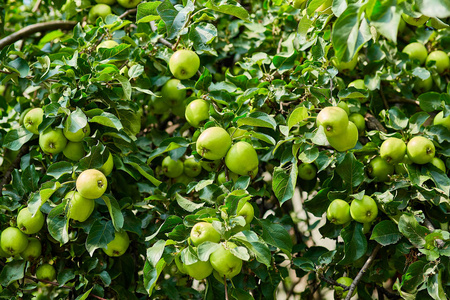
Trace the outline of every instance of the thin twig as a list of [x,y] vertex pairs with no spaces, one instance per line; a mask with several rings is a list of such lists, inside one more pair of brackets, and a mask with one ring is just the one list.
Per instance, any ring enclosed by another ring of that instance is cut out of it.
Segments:
[[368,113],[365,114],[365,119],[367,127],[370,130],[376,130],[381,131],[385,133],[387,133],[387,131],[384,127],[372,114]]
[[329,284],[333,285],[334,286],[339,286],[343,288],[344,290],[344,291],[349,289],[350,287],[343,284],[339,283],[336,281],[332,279],[328,278],[323,275],[321,275],[320,278]]
[[380,86],[380,94],[382,98],[385,109],[388,110],[389,108],[389,106],[384,94],[383,89],[382,91],[382,86]]
[[62,288],[71,289],[71,290],[75,288],[73,287],[72,287],[64,285],[61,286],[58,282],[45,280],[46,279],[39,279],[34,277],[28,276],[24,276],[25,279],[28,279],[37,282],[41,282],[53,285],[53,286],[57,286]]
[[225,292],[225,300],[229,300],[228,293],[226,278],[226,276],[224,276],[224,280]]
[[350,286],[348,293],[345,299],[346,300],[350,300],[354,291],[355,290],[357,285],[361,279],[364,274],[370,266],[374,260],[376,255],[381,248],[381,244],[377,244],[372,253],[367,260],[355,278]]
[[37,12],[42,1],[43,0],[38,0],[32,10],[33,13],[36,13]]
[[393,98],[389,99],[389,102],[396,103],[403,103],[414,104],[418,106],[420,105],[419,101],[411,99],[406,98],[396,97],[397,98]]
[[2,196],[2,194],[3,186],[11,181],[11,175],[14,170],[20,166],[20,161],[23,155],[27,153],[29,148],[28,145],[23,145],[20,150],[16,157],[6,172],[4,173],[2,181],[0,183],[0,196]]
[[[173,46],[174,45],[165,39],[163,38],[158,38],[158,42],[159,42],[164,45],[167,46],[167,47],[172,49]],[[151,28],[153,32],[157,32],[157,28],[154,21],[151,21],[150,24]]]
[[130,14],[136,13],[137,11],[137,9],[135,8],[133,9],[131,9],[124,12],[124,13],[119,16],[119,18],[123,19],[125,17]]
[[4,49],[3,48],[35,33],[60,29],[63,30],[72,30],[78,22],[70,21],[52,21],[50,22],[46,22],[35,24],[30,25],[0,40],[0,49]]
[[108,300],[108,299],[100,297],[96,295],[92,294],[88,295],[90,296],[100,300]]

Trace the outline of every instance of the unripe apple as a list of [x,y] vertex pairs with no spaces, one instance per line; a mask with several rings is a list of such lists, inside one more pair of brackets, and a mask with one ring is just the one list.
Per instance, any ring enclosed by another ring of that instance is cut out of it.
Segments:
[[306,0],[293,0],[292,2],[292,6],[297,9],[301,9],[303,7],[303,3],[304,4],[308,1]]
[[64,135],[62,129],[59,128],[53,129],[49,127],[39,134],[39,144],[42,150],[46,153],[52,154],[56,154],[62,152],[66,146],[67,140]]
[[42,122],[44,113],[42,108],[33,108],[24,116],[24,120],[23,120],[25,128],[29,131],[35,134],[39,134],[38,127]]
[[184,268],[190,276],[197,280],[202,280],[208,277],[213,271],[213,267],[212,267],[210,262],[208,261],[202,261],[198,260],[198,261],[190,265],[184,264]]
[[445,127],[449,130],[450,130],[450,115],[449,115],[446,117],[444,117],[444,113],[445,112],[441,111],[435,117],[433,121],[433,124],[436,125],[441,125]]
[[349,108],[347,103],[345,101],[341,101],[336,105],[339,107],[343,109],[347,114],[348,116],[350,113]]
[[400,163],[403,160],[406,153],[406,145],[404,141],[398,138],[391,137],[389,138],[383,142],[380,148],[380,154],[381,158],[385,160],[387,163],[394,164]]
[[[223,184],[228,181],[226,179],[226,175],[225,171],[221,171],[223,172],[220,172],[217,178],[217,182],[220,184]],[[228,171],[228,176],[230,181],[236,182],[239,177],[240,176],[234,173],[229,170]]]
[[337,68],[339,72],[347,71],[351,71],[356,67],[358,60],[358,54],[356,53],[352,59],[351,61],[347,62],[340,61],[335,57],[334,56],[331,60],[331,63]]
[[362,135],[364,132],[366,127],[365,124],[365,117],[358,113],[351,113],[353,114],[349,115],[349,121],[353,122],[356,126],[358,130],[359,135]]
[[379,156],[376,157],[370,161],[368,168],[368,173],[370,177],[375,179],[376,182],[385,182],[389,181],[390,177],[394,172],[394,166]]
[[417,164],[425,164],[431,162],[431,161],[435,155],[435,147],[432,141],[422,136],[416,136],[409,141],[407,145],[407,152],[408,156],[411,160],[413,162]]
[[28,243],[28,237],[21,231],[17,228],[13,227],[8,227],[1,233],[0,240],[0,245],[3,251],[12,256],[19,254],[24,251],[27,247]]
[[402,17],[405,22],[411,25],[416,26],[420,26],[424,24],[428,21],[429,17],[422,15],[419,17],[415,18],[411,16],[406,14],[402,14]]
[[414,90],[418,92],[425,92],[429,91],[432,87],[433,83],[433,80],[431,76],[430,75],[427,79],[423,80],[421,78],[417,78],[414,83]]
[[237,211],[237,216],[241,216],[244,217],[247,226],[248,225],[252,222],[252,221],[254,217],[254,208],[248,201],[240,207],[240,203],[239,203]]
[[116,230],[115,234],[115,238],[109,243],[107,245],[103,250],[108,256],[113,257],[117,257],[122,255],[125,253],[129,246],[130,242],[128,235],[126,231],[118,232]]
[[45,221],[45,217],[44,216],[40,210],[37,210],[33,217],[32,213],[29,211],[28,207],[26,207],[20,211],[17,217],[17,225],[20,230],[26,234],[34,234],[38,232],[42,229],[43,226]]
[[[348,294],[349,290],[344,291],[344,290],[342,287],[338,286],[334,286],[335,292],[339,298],[340,299],[345,299]],[[348,277],[341,277],[337,279],[336,282],[347,286],[350,287],[354,280]],[[353,292],[352,297],[355,295],[356,291],[356,288]]]
[[198,246],[204,242],[208,241],[216,243],[220,242],[221,237],[219,231],[218,233],[214,227],[213,227],[211,223],[205,222],[200,222],[198,223],[197,223],[193,226],[190,234],[190,238],[192,242],[195,246]]
[[69,159],[73,161],[78,161],[85,156],[85,152],[84,147],[82,142],[73,142],[69,141],[63,151],[64,156]]
[[350,213],[350,205],[345,201],[341,199],[336,199],[332,201],[328,207],[327,212],[327,219],[332,223],[338,225],[342,225],[347,223],[351,221],[352,219]]
[[229,170],[239,175],[244,176],[252,176],[258,167],[259,162],[258,157],[256,151],[252,145],[248,143],[243,141],[239,141],[230,148],[226,155],[225,159],[225,163]]
[[80,128],[78,131],[74,132],[69,131],[70,125],[68,120],[67,118],[64,124],[64,127],[63,131],[64,135],[68,141],[77,142],[81,142],[85,137],[89,136],[90,132],[90,127],[88,122],[84,128]]
[[183,162],[180,160],[174,160],[169,156],[168,156],[163,159],[162,164],[162,170],[165,176],[169,177],[170,178],[174,178],[179,176],[184,173],[183,172],[184,166],[183,167]]
[[95,206],[95,201],[91,199],[88,199],[82,196],[79,192],[75,191],[69,191],[64,197],[68,202],[68,218],[81,222],[83,222],[89,218],[93,211]]
[[377,217],[378,213],[378,208],[376,203],[374,199],[366,195],[365,194],[361,200],[355,199],[351,202],[350,209],[351,217],[356,221],[362,223],[369,223],[373,221]]
[[241,272],[242,266],[242,260],[234,255],[230,250],[238,246],[232,242],[227,242],[224,244],[220,244],[222,245],[210,255],[210,262],[212,266],[219,274],[221,278],[225,277],[230,279],[237,275]]
[[428,55],[428,51],[427,50],[423,44],[418,42],[414,42],[409,44],[404,48],[402,52],[408,54],[410,59],[413,60],[417,60],[422,64],[424,63]]
[[56,272],[55,268],[51,265],[47,263],[45,263],[41,265],[36,269],[36,278],[41,280],[54,281],[56,278]]
[[137,7],[137,5],[142,1],[140,0],[117,0],[118,4],[125,8],[133,8]]
[[427,66],[429,62],[434,61],[436,66],[437,72],[440,74],[444,73],[445,71],[449,69],[450,65],[450,59],[446,52],[437,50],[439,51],[434,51],[428,54],[428,56],[426,59],[426,64]]
[[345,132],[348,126],[348,116],[345,110],[339,107],[324,107],[319,113],[316,120],[317,126],[323,126],[324,128],[325,134],[329,137],[334,135],[338,135]]
[[194,76],[198,70],[200,65],[200,60],[198,56],[194,51],[188,50],[177,50],[171,57],[169,61],[169,68],[174,77],[181,80],[188,79]]
[[209,104],[207,101],[200,99],[196,99],[188,104],[186,107],[185,116],[186,119],[192,127],[199,127],[202,122],[209,119]]
[[169,79],[163,86],[161,90],[161,96],[162,98],[169,106],[174,107],[180,105],[185,100],[186,96],[186,90],[184,89],[178,89],[178,85],[181,81],[177,79]]
[[76,181],[76,186],[77,190],[80,194],[82,196],[88,199],[95,199],[99,198],[103,195],[106,190],[107,186],[107,180],[104,174],[97,170],[93,169],[89,169],[82,172],[79,176]]
[[437,168],[441,170],[442,172],[446,173],[446,167],[444,161],[443,162],[440,158],[436,157],[432,157],[434,158],[429,162]]
[[231,146],[231,138],[227,131],[220,127],[210,127],[201,133],[197,140],[196,145],[196,150],[199,155],[206,159],[213,160],[218,160],[224,157],[227,153]]
[[208,172],[217,172],[222,163],[221,160],[217,160],[211,161],[207,160],[203,160],[199,163],[201,163],[202,168],[206,170]]
[[88,17],[88,22],[91,23],[95,23],[98,17],[100,17],[103,19],[105,19],[107,15],[111,14],[112,13],[111,8],[109,5],[105,4],[98,4],[96,5],[95,5],[90,9]]
[[298,176],[300,179],[307,180],[311,180],[315,178],[316,178],[317,171],[317,167],[313,164],[307,163],[302,163],[298,168]]
[[33,261],[40,257],[42,252],[42,247],[41,243],[37,238],[33,237],[29,237],[28,240],[28,244],[26,249],[20,254],[22,258],[29,261]]
[[335,135],[326,137],[330,145],[335,149],[340,152],[343,152],[351,149],[355,147],[357,143],[358,139],[358,130],[356,126],[353,122],[348,121],[347,124],[346,130],[342,133]]
[[107,160],[98,170],[102,172],[105,176],[108,176],[112,172],[114,165],[113,158],[111,153],[110,152]]
[[109,49],[113,48],[119,45],[120,44],[113,40],[105,40],[107,41],[103,41],[96,47],[96,51],[98,52],[100,48],[104,48]]
[[103,4],[112,5],[116,3],[116,0],[94,0],[99,4]]
[[184,169],[184,174],[185,174],[190,177],[196,177],[201,173],[202,169],[202,167],[200,161],[196,161],[196,160],[194,157],[190,157],[185,160],[183,164],[184,166],[183,171]]

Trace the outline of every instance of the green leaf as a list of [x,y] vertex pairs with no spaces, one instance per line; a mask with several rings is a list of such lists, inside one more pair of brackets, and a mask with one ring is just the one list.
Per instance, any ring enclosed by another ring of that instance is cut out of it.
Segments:
[[249,14],[248,13],[237,1],[233,0],[208,0],[208,2],[204,4],[204,6],[211,9],[215,11],[234,16],[243,20],[247,20],[249,18]]
[[194,43],[194,48],[200,55],[204,52],[211,52],[215,51],[210,44],[215,40],[218,34],[217,29],[213,24],[209,23],[201,22],[202,23],[195,24],[190,27],[189,35],[189,39]]
[[137,12],[136,19],[138,24],[141,23],[147,23],[153,21],[155,21],[161,19],[157,11],[157,7],[162,3],[159,1],[151,1],[153,2],[140,3],[137,8]]
[[143,66],[139,64],[135,64],[130,68],[128,72],[128,76],[130,79],[135,78],[137,78],[142,75],[144,71],[144,67]]
[[426,265],[426,263],[422,261],[416,261],[410,265],[405,273],[402,277],[402,285],[404,290],[410,292],[414,292],[417,288],[419,286],[423,283],[425,278],[424,273],[424,269]]
[[393,106],[395,107],[390,108],[388,112],[389,119],[389,123],[390,127],[396,130],[400,130],[405,129],[408,125],[409,120],[406,116],[403,111],[401,111],[399,107]]
[[147,249],[147,260],[155,267],[160,259],[161,259],[163,253],[166,245],[166,241],[164,240],[158,240],[153,246]]
[[19,127],[19,128],[8,131],[3,141],[3,147],[5,147],[11,150],[16,151],[18,150],[27,142],[33,137],[33,133],[30,132],[23,127]]
[[443,19],[446,18],[450,17],[450,0],[416,0],[415,2],[418,7],[420,12],[424,15],[430,17],[434,17]]
[[398,228],[395,223],[389,220],[384,220],[375,225],[375,226],[372,231],[372,234],[370,238],[371,240],[375,240],[380,244],[384,246],[385,246],[397,243],[400,240],[401,236],[400,231],[399,233]]
[[[131,100],[131,94],[132,88],[129,80],[127,77],[120,75],[115,76],[115,78],[121,83],[124,95],[126,100]],[[114,126],[109,126],[112,127]],[[120,129],[119,127],[118,130]]]
[[363,225],[357,222],[353,222],[348,226],[347,226],[341,231],[341,235],[344,241],[344,255],[343,259],[338,263],[342,265],[346,264],[350,264],[354,262],[360,258],[366,253],[367,249],[367,241],[365,236],[363,233]]
[[212,77],[208,69],[206,68],[205,67],[204,71],[197,82],[195,84],[195,88],[199,90],[202,90],[207,91],[212,81]]
[[436,273],[435,273],[428,277],[427,282],[427,289],[428,293],[433,299],[438,300],[444,300],[448,299],[448,298],[444,290],[442,279],[442,271],[440,270]]
[[167,39],[172,39],[179,35],[181,31],[187,23],[189,14],[194,10],[194,5],[192,0],[188,0],[185,7],[179,11],[175,9],[169,0],[166,0],[157,7],[157,11],[159,15],[160,15],[166,26],[167,34]]
[[289,200],[292,199],[296,185],[298,173],[298,168],[296,163],[292,163],[289,174],[285,168],[275,167],[273,175],[273,180],[272,187],[276,197],[280,201],[280,205]]
[[106,112],[102,112],[101,115],[95,116],[89,121],[91,122],[98,123],[98,124],[117,129],[118,130],[122,129],[123,127],[119,119],[114,115],[110,113]]
[[272,117],[267,114],[263,112],[254,112],[245,117],[241,118],[237,120],[238,127],[245,125],[260,127],[270,128],[275,130],[275,129],[277,125],[276,121]]
[[70,113],[67,119],[68,131],[74,133],[83,128],[87,125],[87,118],[83,111],[78,107],[76,107],[76,110]]
[[440,94],[435,92],[427,92],[429,93],[424,93],[419,96],[417,100],[419,101],[420,108],[425,111],[429,112],[441,109],[441,103]]
[[105,248],[109,242],[111,242],[114,238],[114,234],[115,232],[114,227],[111,221],[106,222],[98,220],[96,220],[89,231],[86,241],[85,245],[88,252],[92,257],[94,252],[97,248]]
[[107,207],[111,217],[111,220],[116,231],[120,231],[120,229],[122,229],[124,222],[124,218],[122,212],[118,203],[116,199],[115,198],[108,195],[103,195],[101,198],[103,199]]
[[81,295],[74,300],[86,300],[89,296],[94,287],[93,287],[87,291],[82,295]]
[[[308,110],[306,107],[298,107],[289,115],[288,120],[288,127],[290,131],[293,126],[298,124],[304,120],[309,117]],[[302,123],[301,127],[303,125]]]
[[372,7],[368,11],[370,21],[370,25],[374,26],[380,34],[384,36],[388,39],[396,43],[397,39],[398,26],[400,22],[401,16],[401,7],[398,5],[396,5],[396,0],[383,1],[385,2],[377,1],[371,1]]
[[256,258],[260,262],[269,267],[271,262],[271,253],[269,247],[264,243],[260,240],[256,233],[252,231],[245,230],[245,231],[240,232],[231,238],[236,239],[243,243],[250,251]]
[[347,152],[343,160],[336,166],[336,171],[342,179],[344,183],[351,187],[356,187],[364,181],[364,166],[361,162],[357,160],[353,153]]
[[399,220],[398,226],[399,230],[415,247],[419,248],[423,248],[426,244],[426,240],[425,238],[430,232],[426,227],[419,225],[415,217],[412,215],[403,214]]
[[193,212],[203,207],[205,203],[195,203],[183,197],[177,193],[175,194],[175,198],[179,206],[185,210],[189,212]]
[[201,261],[208,261],[211,253],[212,253],[221,246],[220,244],[211,242],[209,241],[207,241],[202,243],[197,247],[197,251],[198,259]]
[[158,279],[167,264],[165,258],[161,258],[158,262],[155,267],[152,266],[148,260],[146,260],[143,271],[144,277],[144,286],[150,298],[156,285]]
[[13,260],[2,267],[2,270],[0,274],[0,285],[6,287],[10,284],[15,281],[23,278],[25,269],[26,261],[24,260]]
[[288,232],[284,227],[278,224],[274,223],[267,219],[262,219],[257,221],[262,225],[263,233],[260,237],[268,244],[276,247],[283,251],[286,255],[291,256],[292,246],[293,246],[292,241]]
[[65,213],[65,207],[67,203],[63,202],[51,210],[47,217],[47,222],[48,230],[51,236],[61,244],[65,244],[69,241],[68,224],[68,219]]
[[7,67],[11,70],[18,73],[21,78],[25,78],[28,74],[30,72],[30,68],[27,61],[21,58],[22,57],[17,57],[17,58],[10,62],[6,64],[6,68]]
[[71,174],[73,170],[73,167],[71,163],[66,161],[61,161],[53,164],[48,167],[46,174],[55,178],[56,180],[60,178],[62,175],[67,174]]

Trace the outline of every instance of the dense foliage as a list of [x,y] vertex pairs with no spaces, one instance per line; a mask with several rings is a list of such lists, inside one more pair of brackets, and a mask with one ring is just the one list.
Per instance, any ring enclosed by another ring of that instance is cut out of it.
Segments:
[[[446,299],[450,293],[450,235],[448,225],[450,214],[450,149],[450,28],[450,4],[448,0],[349,1],[341,0],[249,0],[117,1],[97,1],[108,4],[100,8],[93,0],[0,1],[0,139],[1,147],[0,226],[0,298],[28,299],[313,299],[335,289],[335,297],[349,299],[354,289],[360,299]],[[329,248],[318,245],[317,233],[333,242]],[[196,231],[209,233],[205,240],[194,236]],[[179,71],[183,54],[188,68]]]

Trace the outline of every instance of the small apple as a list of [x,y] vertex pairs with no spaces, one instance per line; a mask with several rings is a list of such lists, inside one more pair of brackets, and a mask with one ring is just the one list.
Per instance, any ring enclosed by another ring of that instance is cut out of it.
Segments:
[[184,174],[185,174],[190,177],[196,177],[201,173],[202,169],[202,167],[200,161],[195,161],[197,160],[193,157],[190,157],[185,160],[183,164],[184,164]]
[[351,113],[353,114],[349,115],[349,121],[353,122],[356,126],[358,130],[359,135],[362,135],[364,132],[366,127],[365,122],[365,117],[358,113]]
[[188,104],[186,107],[185,116],[186,119],[192,127],[200,127],[200,124],[204,121],[209,119],[209,104],[207,101],[200,99],[196,99]]
[[184,168],[183,163],[181,160],[174,160],[169,156],[168,156],[163,159],[162,164],[162,170],[164,175],[170,178],[174,178],[179,176],[184,173],[183,172]]
[[178,89],[178,85],[181,81],[177,79],[169,79],[163,86],[161,90],[161,96],[164,101],[170,106],[173,107],[181,105],[181,103],[185,100],[186,96],[186,90],[184,89]]
[[193,178],[188,176],[187,175],[183,173],[183,174],[173,179],[177,183],[181,183],[185,185],[186,186],[191,182],[193,181]]
[[444,161],[437,157],[433,157],[433,159],[429,162],[437,168],[441,170],[442,172],[446,173],[446,166],[444,162]]
[[184,264],[184,268],[190,276],[197,280],[202,280],[211,275],[213,271],[213,267],[212,267],[210,262],[206,260],[206,262],[198,260],[198,261],[190,265]]
[[95,23],[98,17],[99,18],[105,19],[107,15],[112,14],[111,8],[109,5],[105,4],[95,4],[90,10],[88,16],[88,22],[91,23]]
[[377,217],[378,213],[378,208],[376,203],[374,199],[366,195],[365,194],[361,200],[354,199],[351,203],[350,208],[351,217],[358,222],[363,223],[369,223],[373,221]]
[[390,137],[383,142],[380,148],[380,154],[381,158],[385,160],[388,163],[393,164],[397,164],[401,162],[403,160],[406,153],[406,145],[404,141],[398,138]]
[[345,110],[339,107],[324,107],[319,113],[316,120],[317,126],[323,126],[327,137],[344,133],[347,129],[348,125],[348,116]]
[[398,26],[398,33],[403,33],[403,31],[404,31],[406,27],[406,22],[402,19],[404,18],[401,18]]
[[[0,247],[0,258],[6,258],[11,257],[11,254],[10,254],[3,250],[1,246]],[[0,231],[0,235],[1,237],[1,233]]]
[[80,195],[88,199],[95,199],[99,198],[103,195],[106,190],[107,186],[107,180],[105,176],[101,171],[94,169],[89,169],[82,172],[78,177],[76,181],[76,188]]
[[116,0],[94,0],[99,4],[103,4],[112,5],[116,3]]
[[327,138],[328,141],[331,146],[335,149],[340,152],[343,152],[351,149],[355,147],[357,143],[358,139],[358,130],[356,126],[353,122],[348,121],[346,130],[342,133],[337,135],[329,136]]
[[307,180],[311,180],[316,178],[317,171],[317,167],[313,164],[307,163],[302,163],[298,168],[298,176],[300,179]]
[[237,245],[230,242],[220,244],[222,245],[210,255],[210,262],[214,270],[218,272],[221,278],[225,277],[230,279],[237,275],[241,272],[242,266],[242,260],[232,254],[231,249],[237,247]]
[[206,241],[217,243],[219,242],[221,238],[220,233],[216,231],[216,230],[212,225],[211,223],[205,222],[199,222],[194,225],[192,229],[190,234],[190,238],[192,242],[196,247]]
[[45,221],[45,217],[44,216],[40,210],[37,210],[34,216],[32,214],[29,210],[28,207],[26,207],[20,211],[17,217],[17,226],[20,230],[26,234],[34,234],[38,232],[42,229],[43,226]]
[[436,66],[437,72],[440,74],[444,73],[445,71],[449,69],[450,65],[450,60],[449,56],[445,52],[438,50],[439,51],[434,51],[428,54],[428,56],[426,59],[426,64],[427,66],[429,62],[434,61]]
[[327,219],[332,223],[338,225],[342,225],[347,223],[351,221],[352,219],[350,213],[350,206],[346,201],[339,199],[334,199],[330,204],[327,210]]
[[64,156],[69,159],[73,161],[78,161],[85,156],[85,152],[84,147],[82,142],[74,142],[68,141],[70,142],[67,142],[66,146],[63,151]]
[[428,51],[427,50],[423,44],[418,42],[414,42],[409,44],[404,48],[402,52],[408,54],[410,59],[413,60],[417,60],[420,62],[421,66],[425,61],[428,55]]
[[[338,286],[334,286],[335,292],[338,297],[338,299],[343,299],[347,296],[349,291],[348,290],[344,291],[344,290],[342,287]],[[348,277],[341,277],[337,279],[336,282],[344,285],[350,287],[354,280]],[[356,291],[356,288],[353,292],[352,297],[355,295]]]
[[174,258],[176,265],[179,271],[183,274],[188,274],[188,273],[183,262],[181,261],[180,254],[182,253],[178,253]]
[[33,108],[26,114],[23,121],[24,123],[25,128],[29,131],[35,134],[39,134],[38,127],[41,124],[43,120],[44,112],[42,108]]
[[117,0],[118,4],[125,8],[133,8],[137,7],[137,5],[142,1],[140,0]]
[[229,170],[239,175],[244,176],[251,176],[258,167],[259,162],[257,154],[255,149],[252,145],[248,143],[243,141],[239,141],[230,148],[226,155],[225,159],[225,163]]
[[31,108],[28,108],[21,112],[19,119],[19,124],[24,126],[24,120],[27,113],[33,109],[34,108],[29,107]]
[[435,155],[435,147],[432,141],[422,136],[416,136],[409,141],[407,145],[407,152],[408,156],[411,160],[413,162],[417,164],[425,164],[430,162]]
[[68,121],[68,119],[67,118],[64,124],[64,128],[63,131],[64,135],[68,141],[77,142],[81,142],[85,137],[89,136],[90,132],[90,127],[88,122],[85,127],[78,130],[79,131],[73,132],[69,131],[70,125]]
[[198,70],[200,65],[200,60],[198,56],[194,51],[188,50],[177,50],[171,57],[169,61],[169,68],[174,77],[181,80],[188,79],[194,76]]
[[432,87],[433,83],[433,80],[431,76],[430,75],[427,79],[423,80],[421,78],[417,78],[414,83],[414,90],[418,92],[425,92],[429,91]]
[[13,227],[8,227],[1,233],[0,240],[0,245],[3,251],[12,256],[19,254],[27,248],[28,244],[28,237],[21,231],[17,228]]
[[[170,106],[169,105],[161,96],[157,97],[156,96],[152,96],[148,104],[149,106],[149,112],[153,114],[160,115],[165,113],[169,111],[170,110]],[[183,100],[184,98],[186,96],[183,96]]]
[[403,19],[407,24],[415,26],[420,26],[424,24],[428,21],[429,17],[422,15],[421,16],[416,18],[409,15],[403,13],[402,16]]
[[66,146],[67,140],[64,135],[62,129],[59,128],[53,129],[49,127],[39,134],[39,144],[41,148],[45,153],[52,154],[56,154],[62,152]]
[[339,72],[347,71],[351,71],[356,67],[358,60],[358,55],[359,54],[355,53],[352,59],[348,62],[344,62],[340,61],[335,57],[334,56],[331,60],[331,63],[337,68]]
[[221,165],[222,161],[220,160],[215,160],[211,161],[207,160],[203,160],[201,161],[200,161],[202,168],[206,170],[208,172],[217,172],[219,168]]
[[347,114],[348,116],[350,113],[349,108],[347,103],[344,101],[340,101],[337,105],[337,107],[339,107],[343,109]]
[[254,217],[254,208],[248,201],[240,207],[240,205],[241,203],[238,204],[237,212],[237,216],[243,216],[246,222],[246,225],[250,224]]
[[394,172],[394,166],[379,156],[376,157],[370,161],[368,168],[368,175],[372,178],[374,178],[376,182],[385,182],[389,181],[390,177]]
[[119,45],[120,44],[115,41],[111,40],[107,40],[102,42],[96,47],[96,51],[98,52],[100,48],[105,48],[110,49],[115,47]]
[[113,257],[117,257],[122,255],[125,253],[129,246],[130,242],[128,235],[126,231],[118,232],[116,230],[114,239],[109,243],[107,245],[103,250],[108,256]]
[[450,115],[449,115],[446,117],[444,117],[444,113],[445,112],[441,111],[435,117],[433,121],[433,124],[436,125],[441,125],[445,127],[449,130],[450,130]]
[[21,257],[29,261],[33,261],[40,257],[42,252],[42,247],[41,243],[37,238],[33,237],[29,237],[28,239],[28,243],[27,247],[24,251],[20,253]]
[[105,176],[108,176],[112,172],[114,165],[113,158],[111,153],[110,152],[107,160],[98,170],[102,172]]
[[56,272],[55,268],[51,265],[47,263],[45,263],[41,265],[36,269],[36,278],[40,280],[53,281],[56,279]]
[[88,199],[82,196],[79,192],[75,191],[69,191],[63,198],[67,200],[68,210],[68,216],[69,218],[80,222],[84,222],[92,213],[94,209],[95,205],[95,201],[91,199]]
[[210,127],[201,133],[197,140],[196,145],[196,150],[199,155],[206,159],[213,160],[218,160],[224,157],[227,153],[231,146],[231,138],[227,131],[220,127]]
[[[217,181],[219,184],[223,184],[228,181],[226,179],[226,175],[225,170],[218,174]],[[240,176],[230,171],[228,171],[228,176],[230,181],[236,182],[239,177]]]

